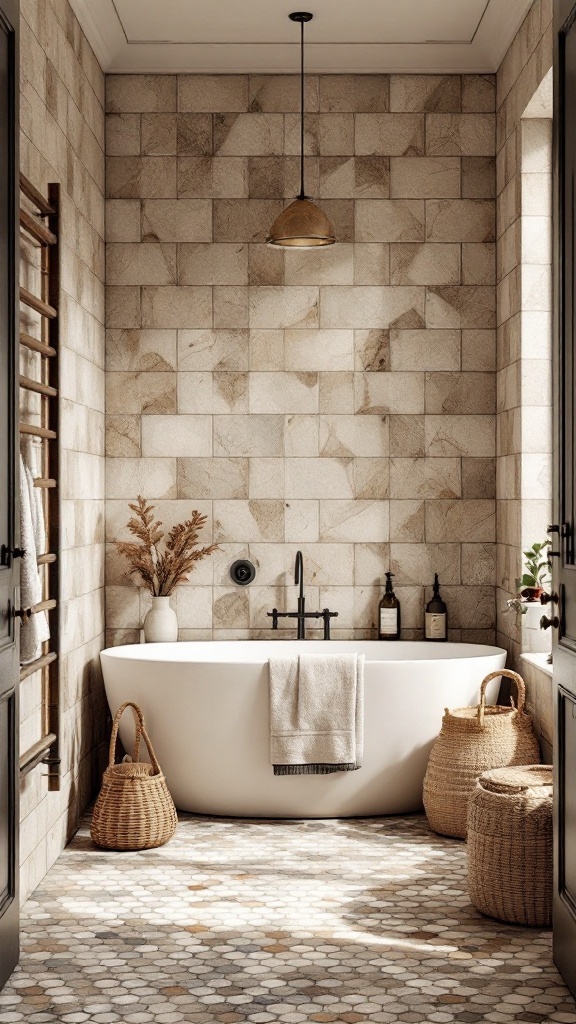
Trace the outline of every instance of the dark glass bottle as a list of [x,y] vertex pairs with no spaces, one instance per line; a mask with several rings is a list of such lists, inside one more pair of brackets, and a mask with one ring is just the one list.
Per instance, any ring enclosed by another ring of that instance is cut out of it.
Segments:
[[438,574],[435,574],[433,590],[433,596],[426,606],[425,613],[425,639],[428,641],[447,641],[447,608],[445,603],[440,596]]
[[398,640],[400,636],[401,623],[400,604],[394,592],[392,583],[393,575],[391,572],[386,572],[386,579],[385,592],[379,604],[378,617],[378,640]]

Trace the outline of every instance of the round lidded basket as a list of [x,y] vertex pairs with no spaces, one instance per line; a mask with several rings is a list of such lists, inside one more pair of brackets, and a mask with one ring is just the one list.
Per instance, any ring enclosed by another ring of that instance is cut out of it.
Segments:
[[468,824],[468,886],[471,901],[480,912],[506,922],[537,927],[550,927],[552,918],[553,880],[553,835],[552,831],[553,799],[552,765],[534,765],[495,769],[482,775],[470,800]]
[[[430,827],[439,834],[465,839],[467,830],[468,803],[479,776],[490,769],[513,765],[533,764],[540,761],[539,744],[533,729],[531,716],[525,711],[525,685],[521,676],[509,670],[501,669],[488,674],[481,684],[479,704],[475,707],[445,709],[441,731],[431,751],[423,786],[423,802]],[[491,680],[503,675],[513,680],[517,689],[517,707],[510,697],[511,707],[486,706],[486,687]]]
[[[142,711],[135,703],[128,701],[120,706],[114,718],[109,750],[109,763],[104,773],[102,786],[94,808],[90,831],[92,839],[98,846],[115,850],[137,850],[154,848],[164,844],[173,836],[177,825],[176,810],[145,728]],[[135,720],[135,743],[131,762],[115,763],[115,751],[120,719],[126,707],[132,707]],[[151,763],[139,762],[140,744],[141,737],[147,745]]]

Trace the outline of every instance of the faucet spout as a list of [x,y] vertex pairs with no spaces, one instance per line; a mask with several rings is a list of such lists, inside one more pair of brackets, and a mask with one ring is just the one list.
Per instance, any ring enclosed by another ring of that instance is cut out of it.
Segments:
[[299,550],[296,554],[295,562],[294,577],[295,585],[300,587],[299,594],[299,599],[303,599],[304,595],[303,572],[303,559],[302,552]]

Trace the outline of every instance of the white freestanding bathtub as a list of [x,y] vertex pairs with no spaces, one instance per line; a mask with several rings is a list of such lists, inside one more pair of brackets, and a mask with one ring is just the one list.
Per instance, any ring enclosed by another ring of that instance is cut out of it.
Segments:
[[[506,652],[501,648],[469,644],[444,644],[420,642],[336,641],[205,641],[121,646],[101,652],[106,693],[112,715],[125,700],[132,700],[142,708],[153,745],[177,807],[184,811],[214,815],[277,818],[309,818],[384,815],[411,812],[421,808],[422,785],[430,748],[439,731],[444,709],[478,703],[480,683],[486,674],[505,666]],[[357,771],[318,776],[274,776],[269,757],[268,658],[288,653],[308,653],[354,651],[365,654],[365,737],[363,766]],[[125,748],[130,751],[134,736],[132,713],[126,711],[119,730]],[[488,702],[497,698],[499,679],[488,685]]]

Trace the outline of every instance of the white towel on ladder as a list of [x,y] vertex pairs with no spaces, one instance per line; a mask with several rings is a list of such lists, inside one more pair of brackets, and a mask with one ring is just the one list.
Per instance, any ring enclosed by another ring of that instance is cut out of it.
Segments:
[[[25,553],[20,562],[20,605],[24,608],[39,604],[43,599],[42,575],[37,565],[37,556],[45,550],[45,527],[42,507],[36,496],[32,473],[21,454],[20,459],[20,544]],[[41,654],[41,645],[50,635],[47,615],[44,611],[23,619],[20,635],[20,662],[24,664],[36,660]]]

